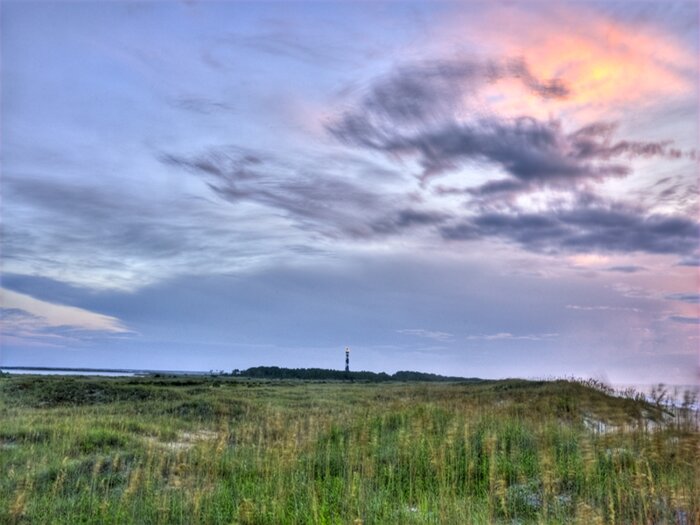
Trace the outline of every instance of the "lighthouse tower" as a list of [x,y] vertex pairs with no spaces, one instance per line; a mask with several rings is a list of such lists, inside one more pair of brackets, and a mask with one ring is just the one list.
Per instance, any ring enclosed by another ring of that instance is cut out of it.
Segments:
[[347,374],[350,370],[349,365],[349,358],[350,352],[349,347],[346,347],[345,350],[345,371]]

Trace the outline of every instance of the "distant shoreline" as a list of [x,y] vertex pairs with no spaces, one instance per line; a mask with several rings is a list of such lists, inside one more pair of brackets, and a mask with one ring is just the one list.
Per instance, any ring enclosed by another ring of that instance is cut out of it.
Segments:
[[[62,367],[13,366],[0,366],[0,371],[11,373],[16,372],[53,372],[58,374],[63,373],[77,372],[83,374],[88,374],[92,373],[99,374],[130,375],[149,375],[156,374],[179,375],[212,375],[211,371],[193,371],[171,370],[122,369],[98,368]],[[218,373],[213,374],[218,375]]]
[[[108,374],[116,376],[145,376],[158,374],[176,376],[230,376],[232,373],[221,370],[198,371],[178,370],[128,369],[124,368],[101,368],[67,367],[18,366],[17,366],[0,366],[0,372],[6,372],[11,373],[15,372],[26,373],[36,372],[60,375],[69,375],[74,372],[82,375],[99,374]],[[661,383],[651,383],[638,384],[628,383],[615,383],[611,384],[617,394],[628,387],[632,387],[637,391],[646,394],[651,388]],[[664,386],[669,389],[675,389],[695,391],[700,390],[700,384],[675,384],[665,383]],[[451,380],[483,381],[483,378],[464,378],[452,377]],[[266,377],[241,375],[238,377],[250,377],[254,379],[261,379]],[[535,381],[542,379],[528,379]]]
[[299,380],[325,380],[382,382],[391,381],[466,382],[481,382],[485,379],[447,376],[430,373],[411,371],[398,371],[393,374],[388,374],[384,372],[354,371],[314,368],[302,368],[296,369],[271,366],[264,366],[254,367],[243,370],[235,369],[229,372],[222,370],[196,371],[111,368],[19,366],[0,366],[0,371],[17,374],[66,375],[139,376],[181,376],[232,378],[236,377],[253,379],[272,380],[276,379]]

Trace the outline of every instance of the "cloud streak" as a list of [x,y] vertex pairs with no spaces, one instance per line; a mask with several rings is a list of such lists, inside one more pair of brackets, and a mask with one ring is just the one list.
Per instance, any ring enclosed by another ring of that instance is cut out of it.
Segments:
[[540,341],[552,339],[558,337],[558,333],[527,334],[523,335],[516,335],[509,332],[499,332],[499,333],[479,335],[471,335],[466,337],[467,340],[499,341],[511,341],[515,340],[536,341]]
[[696,221],[681,216],[646,215],[641,211],[625,205],[599,204],[584,204],[568,208],[547,210],[540,213],[526,212],[503,213],[487,212],[457,224],[440,228],[442,235],[446,240],[472,240],[493,237],[515,243],[529,250],[553,253],[564,251],[582,252],[595,251],[632,253],[637,252],[687,255],[696,248],[700,230]]
[[625,311],[639,313],[641,310],[637,308],[631,307],[610,306],[606,305],[591,306],[583,305],[572,305],[570,304],[565,307],[568,309],[582,311]]
[[667,318],[670,320],[677,323],[683,324],[687,324],[696,325],[700,324],[700,318],[696,317],[674,315]]
[[666,296],[665,299],[674,301],[678,301],[687,303],[692,304],[700,304],[700,293],[677,293],[671,294]]
[[402,329],[397,331],[397,333],[435,340],[436,341],[444,342],[452,340],[454,336],[451,333],[439,331],[434,331],[422,329]]
[[0,332],[4,344],[40,346],[63,348],[99,337],[113,337],[132,333],[120,320],[115,317],[97,313],[84,309],[40,300],[28,295],[0,288],[0,299],[1,305]]
[[365,239],[388,234],[396,234],[409,229],[443,223],[447,218],[446,214],[426,209],[415,208],[407,194],[378,192],[350,177],[336,175],[322,169],[280,161],[268,154],[245,152],[234,148],[229,150],[216,149],[202,155],[191,157],[168,154],[160,158],[167,165],[182,168],[204,178],[209,188],[222,199],[232,204],[247,202],[253,202],[283,213],[300,227],[331,237],[345,237],[353,239]]

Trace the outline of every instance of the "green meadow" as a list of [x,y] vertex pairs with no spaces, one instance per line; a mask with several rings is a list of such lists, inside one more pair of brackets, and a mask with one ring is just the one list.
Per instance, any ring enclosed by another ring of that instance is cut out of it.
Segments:
[[633,395],[613,397],[597,384],[566,381],[397,382],[369,383],[194,377],[159,378],[155,377],[114,378],[7,375],[0,377],[0,523],[65,524],[476,524],[481,523],[700,524],[700,438],[696,413],[679,407],[673,411]]

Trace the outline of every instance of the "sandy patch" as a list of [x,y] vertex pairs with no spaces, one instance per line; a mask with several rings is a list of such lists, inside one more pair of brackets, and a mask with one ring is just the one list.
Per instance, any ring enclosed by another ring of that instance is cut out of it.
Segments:
[[169,441],[159,441],[156,437],[150,436],[146,438],[147,441],[153,443],[158,446],[173,450],[187,450],[202,442],[210,442],[216,440],[218,436],[217,432],[209,430],[197,430],[199,431],[190,432],[186,431],[179,434],[177,439]]

